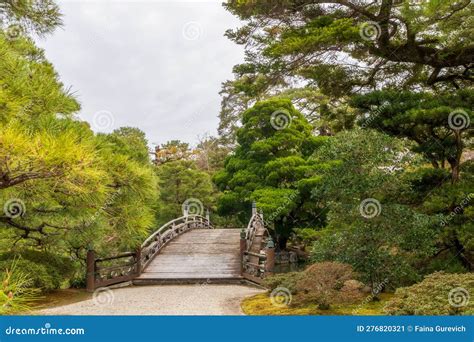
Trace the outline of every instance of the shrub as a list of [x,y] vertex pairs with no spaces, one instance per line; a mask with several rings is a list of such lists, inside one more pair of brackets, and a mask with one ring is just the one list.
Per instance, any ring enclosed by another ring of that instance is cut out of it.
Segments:
[[44,291],[48,291],[59,288],[63,283],[71,277],[74,271],[74,265],[70,259],[50,253],[31,250],[27,250],[20,253],[11,252],[0,255],[0,269],[6,269],[16,257],[17,258],[16,262],[17,268],[31,277],[31,287],[38,288]]
[[437,272],[430,275],[426,276],[424,280],[414,285],[397,289],[395,295],[384,308],[385,313],[392,315],[470,315],[474,314],[474,301],[468,297],[474,295],[474,273],[449,274],[442,272]]
[[271,276],[272,277],[265,278],[264,282],[264,286],[268,288],[271,291],[278,287],[283,287],[288,289],[292,294],[296,294],[296,285],[297,281],[303,277],[303,272],[291,272],[287,273],[284,273]]
[[310,266],[303,272],[303,276],[296,281],[296,296],[294,296],[294,305],[313,303],[317,304],[320,309],[329,309],[331,304],[350,304],[361,300],[364,295],[362,290],[364,286],[361,282],[357,281],[355,273],[350,265],[336,262],[323,262],[317,263]]

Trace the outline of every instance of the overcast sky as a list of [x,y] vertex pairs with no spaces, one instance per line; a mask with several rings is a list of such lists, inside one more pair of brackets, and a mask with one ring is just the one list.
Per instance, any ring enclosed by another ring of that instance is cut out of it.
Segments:
[[196,2],[192,1],[163,1],[157,0],[131,1],[117,0],[77,1],[65,0],[59,1],[64,17],[64,27],[37,43],[46,50],[47,57],[55,66],[63,83],[75,93],[82,106],[80,118],[89,122],[95,131],[108,132],[122,126],[134,126],[144,130],[151,145],[160,144],[172,139],[195,143],[198,135],[207,133],[216,134],[220,101],[218,93],[222,82],[232,77],[231,69],[234,65],[243,61],[243,49],[223,36],[226,29],[240,26],[239,21],[222,7],[221,1]]

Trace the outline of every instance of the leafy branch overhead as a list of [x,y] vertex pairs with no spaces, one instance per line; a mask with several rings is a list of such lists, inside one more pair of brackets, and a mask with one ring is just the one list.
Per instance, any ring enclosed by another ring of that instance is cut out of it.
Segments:
[[333,134],[343,129],[352,129],[354,116],[349,108],[344,108],[349,96],[374,90],[387,89],[417,91],[448,91],[473,86],[474,48],[474,7],[470,0],[449,0],[405,1],[383,0],[378,1],[332,0],[274,1],[230,0],[223,6],[243,21],[244,26],[226,32],[227,37],[245,47],[245,62],[234,66],[234,79],[223,82],[219,132],[227,142],[235,142],[235,131],[239,126],[240,114],[258,101],[274,96],[280,96],[294,100],[297,107],[317,128],[321,134]]
[[235,68],[242,75],[255,73],[270,74],[270,82],[283,81],[287,77],[301,76],[310,81],[315,81],[327,93],[344,91],[348,93],[363,89],[369,89],[379,86],[400,86],[410,88],[421,86],[459,87],[463,84],[472,84],[474,79],[472,72],[474,57],[474,32],[473,7],[470,0],[435,0],[414,2],[389,0],[371,1],[336,0],[332,1],[248,1],[237,0],[226,3],[225,7],[247,23],[243,28],[227,32],[228,37],[238,43],[246,45],[248,66]]

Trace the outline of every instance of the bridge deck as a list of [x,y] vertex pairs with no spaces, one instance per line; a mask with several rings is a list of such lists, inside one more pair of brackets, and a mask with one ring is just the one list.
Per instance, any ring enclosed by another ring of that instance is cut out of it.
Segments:
[[179,236],[171,241],[163,249],[150,263],[136,280],[141,281],[169,281],[174,280],[179,281],[208,280],[241,279],[240,269],[241,265],[240,258],[240,229],[194,229]]

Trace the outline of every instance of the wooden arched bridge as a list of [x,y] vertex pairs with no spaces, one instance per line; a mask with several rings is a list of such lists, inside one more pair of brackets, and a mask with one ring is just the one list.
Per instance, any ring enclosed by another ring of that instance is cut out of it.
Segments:
[[263,214],[258,212],[254,203],[252,207],[252,215],[247,227],[240,229],[219,229],[214,227],[209,220],[209,214],[205,217],[198,215],[185,215],[165,224],[149,236],[136,251],[124,253],[109,257],[97,258],[94,251],[89,251],[87,257],[87,291],[93,291],[97,288],[130,281],[137,285],[150,284],[177,283],[218,283],[239,282],[245,280],[260,283],[265,276],[272,273],[275,261],[274,245],[263,220]]

